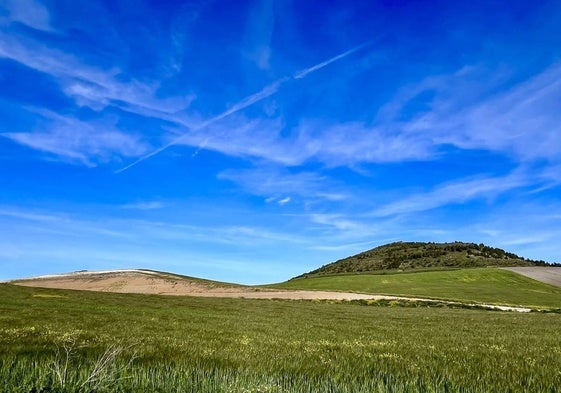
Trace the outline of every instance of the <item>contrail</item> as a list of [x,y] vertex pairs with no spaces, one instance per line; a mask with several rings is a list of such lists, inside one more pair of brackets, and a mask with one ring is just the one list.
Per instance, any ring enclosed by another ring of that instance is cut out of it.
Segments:
[[[231,115],[275,94],[283,84],[294,79],[298,80],[304,78],[308,75],[325,67],[332,63],[344,58],[358,51],[371,43],[371,41],[362,44],[329,59],[298,72],[291,77],[283,77],[273,82],[266,86],[258,92],[244,98],[225,111],[190,130],[195,131],[205,128],[215,122]],[[116,171],[115,174],[119,174],[144,161],[160,153],[177,144],[189,134],[184,133],[161,147],[145,155],[128,165]],[[192,155],[194,158],[208,143],[210,138],[207,138]]]
[[[264,87],[261,91],[260,91],[243,99],[227,110],[195,127],[190,130],[196,131],[205,128],[213,123],[256,103],[276,93],[281,85],[290,78],[282,78]],[[141,162],[154,156],[174,145],[178,144],[182,139],[188,135],[186,132],[161,147],[145,155],[128,165],[116,171],[115,174],[121,173],[136,165]],[[203,147],[202,144],[193,155],[193,157],[197,155]],[[204,143],[204,145],[208,144],[209,138]]]
[[321,69],[330,64],[348,56],[349,55],[361,49],[369,44],[371,42],[367,42],[338,55],[331,58],[325,61],[313,66],[299,72],[294,75],[294,79],[300,79],[305,77],[309,74]]

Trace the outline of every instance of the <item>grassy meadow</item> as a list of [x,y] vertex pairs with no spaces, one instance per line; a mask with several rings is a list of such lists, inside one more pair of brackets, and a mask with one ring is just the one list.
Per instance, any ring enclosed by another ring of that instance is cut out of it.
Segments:
[[408,272],[349,274],[314,276],[296,279],[274,286],[279,288],[294,289],[349,291],[364,293],[425,297],[466,302],[473,302],[510,305],[517,305],[541,308],[561,308],[561,288],[539,282],[516,273],[495,268],[473,268],[469,269],[445,270],[433,270],[410,273]]
[[0,392],[9,392],[390,392],[559,392],[561,388],[561,314],[523,313],[423,307],[384,307],[362,303],[172,297],[39,289],[0,284]]

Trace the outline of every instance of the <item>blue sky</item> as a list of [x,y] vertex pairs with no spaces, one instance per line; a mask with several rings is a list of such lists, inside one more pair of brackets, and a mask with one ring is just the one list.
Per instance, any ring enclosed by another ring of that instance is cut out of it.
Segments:
[[0,279],[85,269],[148,268],[241,283],[260,283],[280,281],[338,259],[392,241],[471,241],[504,248],[530,258],[561,262],[561,3],[557,1],[285,1],[275,0],[227,1],[77,1],[0,0]]

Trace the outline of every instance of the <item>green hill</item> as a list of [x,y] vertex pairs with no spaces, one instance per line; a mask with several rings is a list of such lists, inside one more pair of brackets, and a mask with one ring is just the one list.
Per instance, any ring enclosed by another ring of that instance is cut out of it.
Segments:
[[334,262],[323,266],[298,277],[307,277],[313,275],[321,275],[346,273],[377,272],[387,270],[404,270],[434,268],[458,268],[499,266],[529,266],[546,265],[545,261],[535,261],[527,259],[506,251],[481,244],[458,242],[447,243],[417,242],[397,242],[378,247]]
[[424,271],[420,270],[408,272],[393,272],[354,274],[319,275],[296,279],[275,285],[276,288],[307,290],[319,290],[353,292],[377,295],[392,295],[396,296],[429,298],[472,303],[483,303],[558,309],[561,308],[561,288],[546,284],[512,272],[497,268],[475,268],[471,269],[453,269]]

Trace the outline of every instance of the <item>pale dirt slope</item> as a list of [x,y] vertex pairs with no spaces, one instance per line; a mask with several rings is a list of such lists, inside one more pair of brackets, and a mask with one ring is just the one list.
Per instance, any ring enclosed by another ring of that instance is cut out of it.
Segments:
[[297,291],[271,290],[246,286],[217,283],[208,281],[184,278],[157,272],[138,270],[121,270],[119,271],[89,272],[81,272],[59,275],[51,275],[12,281],[13,284],[25,286],[58,289],[68,289],[107,292],[151,294],[184,296],[215,297],[257,298],[266,299],[277,298],[288,299],[315,299],[338,300],[370,299],[374,296],[351,293],[315,291]]
[[537,266],[535,267],[507,267],[503,269],[518,273],[533,279],[556,286],[561,287],[561,267],[553,267]]
[[[236,298],[261,299],[322,300],[357,300],[361,299],[380,300],[409,300],[425,302],[432,302],[432,299],[353,293],[321,291],[291,290],[276,290],[186,278],[164,273],[142,270],[115,270],[113,271],[83,272],[35,277],[11,281],[12,284],[33,287],[57,289],[65,289],[110,292],[205,297]],[[529,308],[479,304],[477,306],[507,311],[530,312]],[[447,304],[460,304],[448,300]]]

